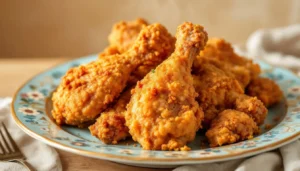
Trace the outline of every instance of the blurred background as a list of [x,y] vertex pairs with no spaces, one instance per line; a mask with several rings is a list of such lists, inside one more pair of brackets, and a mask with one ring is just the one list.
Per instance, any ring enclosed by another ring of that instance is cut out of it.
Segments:
[[92,0],[25,0],[0,0],[0,58],[31,57],[51,57],[55,58],[62,57],[77,57],[100,52],[107,46],[107,37],[113,24],[121,20],[132,20],[138,17],[143,17],[151,23],[155,22],[159,22],[166,26],[173,34],[177,26],[184,21],[190,21],[201,24],[205,27],[208,32],[210,37],[222,37],[235,44],[243,45],[251,33],[260,28],[267,28],[280,27],[297,23],[300,23],[300,0],[189,0],[113,0],[108,1]]

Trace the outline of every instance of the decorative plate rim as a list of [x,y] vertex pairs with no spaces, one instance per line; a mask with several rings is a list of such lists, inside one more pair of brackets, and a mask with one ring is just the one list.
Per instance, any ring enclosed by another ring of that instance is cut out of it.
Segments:
[[[287,137],[271,143],[270,144],[245,151],[241,151],[231,154],[227,154],[220,156],[193,157],[175,158],[164,158],[146,157],[148,158],[129,156],[124,156],[112,154],[104,154],[106,153],[87,151],[89,150],[78,149],[55,141],[47,137],[40,135],[26,126],[18,117],[15,110],[15,102],[20,91],[24,87],[35,78],[40,75],[56,68],[69,62],[86,58],[92,57],[93,55],[83,57],[74,59],[62,62],[42,71],[39,72],[31,77],[20,86],[13,95],[13,99],[11,105],[11,110],[13,118],[17,125],[26,133],[32,137],[45,143],[56,148],[66,151],[85,156],[95,158],[113,161],[120,162],[135,164],[141,164],[140,161],[149,161],[153,164],[160,165],[169,165],[192,164],[210,163],[213,162],[224,161],[247,157],[272,150],[292,142],[296,140],[300,137],[300,132],[297,132]],[[298,78],[294,73],[289,70],[285,68],[276,67],[287,71],[291,74]],[[166,161],[173,161],[170,163],[166,163]],[[259,61],[269,66],[271,66],[261,61]],[[287,115],[288,111],[284,114]],[[288,107],[285,109],[288,110]],[[47,98],[43,99],[46,100]]]

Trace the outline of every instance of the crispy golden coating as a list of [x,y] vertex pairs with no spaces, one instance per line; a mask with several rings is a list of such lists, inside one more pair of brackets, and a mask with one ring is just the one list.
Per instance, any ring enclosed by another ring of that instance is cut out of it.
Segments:
[[122,61],[112,56],[112,58],[103,58],[100,60],[84,65],[70,69],[63,78],[56,91],[54,92],[52,97],[53,105],[52,115],[58,124],[68,124],[81,126],[86,122],[94,120],[102,110],[106,108],[108,104],[112,102],[119,94],[123,89],[125,87],[131,71],[131,66],[129,65],[130,61],[123,57]]
[[[144,19],[138,18],[137,20],[131,21],[125,22],[127,21],[122,21],[114,25],[108,39],[109,39],[110,45],[104,51],[99,54],[99,59],[103,56],[111,55],[116,54],[121,54],[127,51],[132,45],[136,39],[142,28],[147,26],[149,24]],[[133,85],[135,85],[137,81],[141,79],[149,72],[153,69],[165,59],[163,57],[161,60],[153,61],[145,61],[138,66],[131,74],[129,79],[128,84]],[[174,48],[174,46],[173,46],[168,55],[164,56],[167,57],[173,52]],[[175,45],[175,38],[173,38],[173,42]]]
[[260,100],[244,95],[244,90],[251,80],[256,78],[260,74],[260,69],[259,65],[255,64],[250,60],[237,55],[230,44],[224,40],[214,38],[216,39],[209,39],[204,49],[196,59],[193,66],[194,82],[194,86],[199,95],[197,99],[205,114],[204,126],[208,127],[213,119],[221,112],[226,109],[234,109],[245,112],[253,117],[258,124],[262,124],[267,114],[267,109]]
[[200,57],[216,58],[217,59],[223,62],[229,63],[233,66],[243,66],[249,71],[250,75],[250,79],[256,78],[260,73],[261,72],[260,68],[258,64],[253,63],[253,61],[240,56],[235,53],[230,43],[226,42],[224,39],[214,38],[213,38],[208,40],[207,44],[204,50],[200,52]]
[[258,77],[254,79],[253,79],[247,87],[246,90],[246,94],[248,94],[250,96],[256,97],[261,100],[264,104],[264,105],[268,107],[274,104],[278,103],[282,100],[283,96],[283,94],[280,88],[274,81],[267,78]]
[[173,46],[173,38],[163,26],[159,24],[154,24],[143,28],[134,44],[127,52],[119,55],[107,56],[100,58],[96,61],[70,69],[62,79],[61,83],[53,94],[53,107],[52,114],[57,123],[60,124],[81,125],[87,122],[94,120],[114,99],[118,97],[120,93],[125,87],[130,75],[137,67],[146,61],[149,63],[156,63],[163,60],[172,50]]
[[263,124],[268,112],[267,108],[264,105],[260,100],[255,97],[251,97],[244,94],[240,95],[241,94],[231,94],[231,97],[228,99],[232,99],[231,101],[235,100],[234,106],[233,109],[243,112],[249,115],[257,124],[257,125],[261,125]]
[[243,88],[240,83],[236,80],[235,76],[233,76],[229,73],[217,67],[218,66],[210,63],[202,62],[198,65],[198,70],[194,70],[194,74],[193,77],[194,81],[194,85],[196,92],[200,95],[196,98],[204,112],[204,116],[203,126],[207,128],[210,124],[213,119],[221,112],[226,109],[235,109],[246,113],[250,115],[254,118],[258,125],[262,124],[267,114],[267,109],[259,99],[245,95]]
[[208,127],[211,121],[222,111],[232,106],[233,102],[227,101],[231,94],[243,94],[243,90],[238,81],[234,78],[227,76],[224,71],[208,63],[202,63],[201,67],[195,72],[193,76],[194,81],[194,85],[196,92],[200,95],[196,98],[204,112],[205,116],[203,124],[204,124],[204,127]]
[[126,106],[130,100],[131,96],[131,92],[130,94],[131,89],[130,88],[122,92],[122,93],[114,105],[113,105],[104,111],[93,125],[89,127],[90,131],[93,136],[95,136],[107,144],[115,144],[119,141],[124,139],[130,135],[127,127],[125,124],[125,118],[124,113],[126,110]]
[[118,47],[110,46],[106,48],[105,47],[104,51],[99,54],[99,58],[101,58],[105,56],[110,56],[118,54],[120,54],[117,48]]
[[201,126],[201,121],[203,118],[203,113],[195,99],[197,95],[193,86],[193,80],[191,74],[191,68],[195,57],[204,46],[207,40],[207,34],[201,26],[186,22],[178,27],[176,35],[177,40],[175,45],[176,49],[171,56],[157,67],[154,71],[149,73],[138,83],[134,90],[129,104],[125,113],[126,124],[133,139],[141,144],[143,149],[152,150],[186,150],[185,143],[192,141],[195,137],[196,132]]
[[138,36],[143,27],[145,27],[149,24],[144,19],[138,18],[137,20],[131,21],[125,22],[127,21],[121,21],[115,24],[112,29],[110,35],[108,36],[108,40],[110,44],[104,51],[99,54],[99,58],[110,55],[121,54],[127,51],[131,47]]
[[216,58],[214,58],[202,56],[198,55],[200,56],[197,56],[194,62],[193,69],[193,73],[195,73],[199,72],[200,69],[201,71],[202,65],[203,65],[207,64],[212,65],[217,68],[223,71],[225,75],[226,75],[229,77],[235,78],[240,84],[243,89],[249,84],[251,77],[249,70],[244,66],[242,66],[234,65],[228,62],[222,61]]
[[241,140],[252,139],[254,135],[259,133],[259,129],[258,127],[251,117],[250,117],[245,113],[234,110],[225,110],[222,112],[212,121],[210,129],[206,132],[206,137],[207,137],[211,147],[222,146],[220,145],[227,144],[231,144]]
[[139,18],[135,20],[127,22],[123,21],[120,22],[114,25],[112,30],[108,38],[110,45],[110,46],[115,47],[119,50],[118,51],[120,54],[126,52],[132,45],[138,36],[141,30],[148,25],[147,21],[146,21],[143,19]]

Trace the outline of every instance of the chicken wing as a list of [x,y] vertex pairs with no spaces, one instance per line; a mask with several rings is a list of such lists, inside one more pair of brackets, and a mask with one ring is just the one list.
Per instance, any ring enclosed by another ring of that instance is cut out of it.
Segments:
[[246,94],[248,94],[250,96],[256,97],[262,101],[266,107],[268,107],[274,104],[278,103],[282,100],[283,96],[283,94],[279,86],[272,80],[267,78],[258,77],[254,79],[253,79],[247,87],[246,90]]
[[245,113],[234,110],[225,110],[222,112],[212,121],[210,129],[206,132],[206,137],[207,137],[211,147],[222,146],[220,145],[227,144],[231,144],[241,140],[252,139],[254,135],[259,133],[259,128],[252,118],[250,117]]
[[115,144],[119,141],[124,139],[130,135],[127,126],[125,126],[125,118],[124,113],[126,110],[126,106],[130,100],[131,96],[131,88],[129,88],[123,92],[120,96],[116,103],[107,109],[103,112],[102,112],[100,116],[94,124],[89,127],[90,131],[93,136],[95,136],[107,144]]
[[163,26],[159,24],[153,24],[143,28],[135,42],[127,52],[119,55],[105,56],[93,62],[70,69],[62,79],[61,83],[53,94],[53,106],[52,115],[58,124],[81,125],[87,122],[94,120],[114,99],[118,97],[120,93],[125,87],[130,75],[140,64],[145,62],[150,63],[155,63],[158,61],[163,61],[173,48],[173,38]]
[[194,59],[201,49],[205,46],[207,39],[207,34],[201,26],[186,22],[178,27],[176,35],[177,40],[173,54],[156,68],[153,72],[147,74],[142,80],[137,83],[130,101],[127,107],[127,112],[125,112],[125,120],[133,139],[141,144],[143,149],[152,150],[187,150],[186,143],[193,140],[197,131],[201,126],[201,121],[203,118],[203,113],[195,99],[197,95],[193,86],[193,80],[191,74],[191,69]]

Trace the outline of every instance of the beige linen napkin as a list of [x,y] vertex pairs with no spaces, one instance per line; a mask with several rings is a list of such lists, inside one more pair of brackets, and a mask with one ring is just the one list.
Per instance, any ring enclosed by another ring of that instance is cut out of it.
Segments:
[[[270,30],[265,29],[259,30],[252,34],[249,38],[246,45],[246,51],[235,47],[236,52],[248,57],[252,57],[254,59],[262,60],[275,66],[285,67],[297,71],[300,76],[300,25],[294,25],[284,28],[268,29]],[[187,166],[182,166],[175,169],[174,171],[238,171],[275,171],[279,170],[292,171],[300,171],[300,139],[294,142],[284,146],[275,151],[263,153],[249,158],[216,163]]]
[[[3,122],[6,126],[9,132],[27,159],[26,161],[30,163],[37,171],[61,171],[62,167],[58,153],[54,149],[39,141],[32,138],[22,131],[16,124],[13,119],[11,115],[10,108],[11,98],[0,98],[0,122]],[[0,161],[0,171],[27,171],[27,169],[22,165],[18,163],[14,162],[6,162]]]
[[300,69],[300,24],[298,25],[293,25],[288,27],[272,29],[265,29],[259,30],[252,34],[248,40],[246,45],[247,49],[247,56],[251,57],[255,59],[259,59],[264,61],[270,64],[275,66],[279,66],[289,68],[296,68]]

